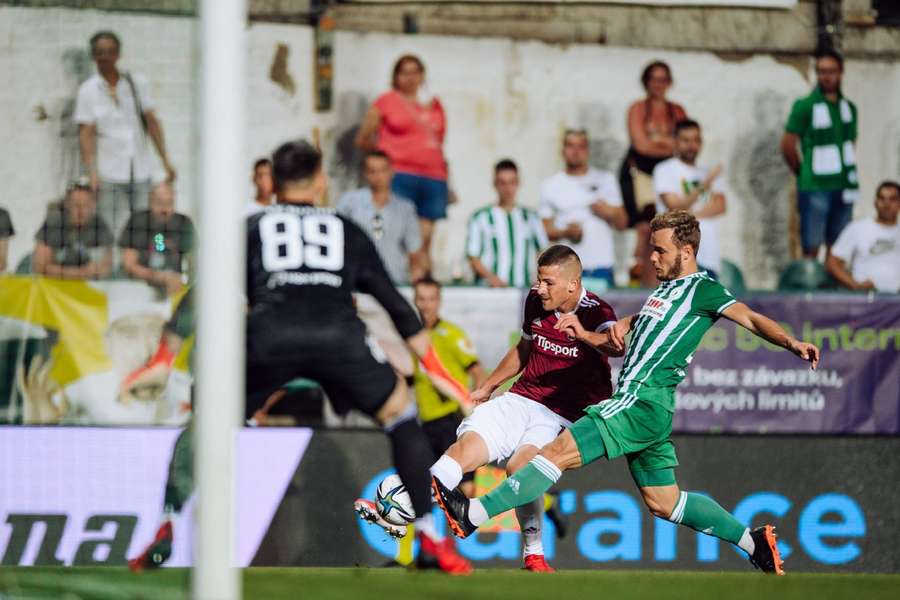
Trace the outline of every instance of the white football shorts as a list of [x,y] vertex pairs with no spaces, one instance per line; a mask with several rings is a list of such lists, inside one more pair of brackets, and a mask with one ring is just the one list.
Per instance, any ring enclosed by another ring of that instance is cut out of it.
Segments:
[[570,427],[572,423],[541,404],[514,393],[507,392],[477,406],[469,417],[464,420],[457,429],[457,438],[469,431],[477,432],[486,443],[490,455],[489,462],[498,462],[509,459],[517,449],[525,445],[530,445],[540,448],[554,440],[564,428]]

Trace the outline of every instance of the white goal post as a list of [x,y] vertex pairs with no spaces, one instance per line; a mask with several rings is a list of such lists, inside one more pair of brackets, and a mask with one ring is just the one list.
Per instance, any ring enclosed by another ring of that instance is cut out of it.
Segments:
[[195,301],[197,319],[195,433],[196,525],[192,597],[199,600],[235,600],[241,597],[240,571],[235,566],[235,472],[236,434],[242,421],[244,394],[244,318],[242,305],[245,257],[245,238],[241,194],[247,168],[243,163],[245,75],[246,0],[202,0],[199,13],[200,54],[197,146],[200,156],[198,223],[198,256]]

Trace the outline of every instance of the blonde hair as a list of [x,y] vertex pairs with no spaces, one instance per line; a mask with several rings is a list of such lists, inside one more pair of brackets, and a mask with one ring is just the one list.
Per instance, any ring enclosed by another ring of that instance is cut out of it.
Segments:
[[664,229],[673,229],[673,233],[672,240],[676,247],[681,248],[685,245],[690,245],[693,249],[695,257],[699,249],[701,235],[699,223],[695,216],[686,210],[673,210],[654,217],[650,224],[651,233],[657,231]]

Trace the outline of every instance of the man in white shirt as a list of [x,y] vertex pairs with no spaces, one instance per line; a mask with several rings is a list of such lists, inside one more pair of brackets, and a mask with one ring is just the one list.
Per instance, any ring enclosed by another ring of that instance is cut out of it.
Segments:
[[100,31],[90,39],[91,52],[97,66],[97,73],[82,84],[78,92],[74,116],[74,121],[79,124],[79,135],[82,160],[90,178],[92,188],[98,192],[98,212],[117,235],[133,210],[147,209],[150,183],[154,168],[148,142],[152,140],[161,160],[169,182],[175,179],[176,173],[167,156],[162,127],[155,115],[155,105],[146,80],[142,77],[118,70],[116,66],[121,46],[119,39],[113,32]]
[[254,163],[253,176],[252,180],[256,190],[254,199],[245,208],[245,216],[248,217],[259,212],[273,203],[274,185],[272,175],[272,164],[270,159],[266,158],[260,158]]
[[900,293],[900,225],[897,220],[900,209],[900,184],[894,181],[884,181],[878,187],[875,201],[876,217],[859,219],[851,223],[841,232],[826,261],[826,269],[842,286],[855,290],[876,290],[880,292]]
[[570,246],[581,258],[583,265],[583,277],[603,279],[613,286],[614,251],[612,229],[623,230],[627,224],[627,215],[624,208],[617,178],[611,173],[589,167],[589,142],[587,132],[582,129],[565,131],[562,151],[565,169],[546,180],[542,185],[538,212],[551,242],[557,241]]
[[721,269],[721,258],[718,234],[718,219],[726,210],[726,200],[720,176],[722,172],[721,164],[711,168],[696,165],[696,160],[702,148],[701,127],[696,121],[685,119],[675,125],[674,157],[658,164],[653,171],[653,183],[657,198],[657,214],[680,209],[689,211],[699,220],[702,242],[697,257],[698,266],[715,278]]

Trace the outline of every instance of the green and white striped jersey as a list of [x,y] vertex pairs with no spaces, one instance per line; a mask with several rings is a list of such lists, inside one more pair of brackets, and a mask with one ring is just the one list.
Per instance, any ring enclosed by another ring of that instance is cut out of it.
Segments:
[[534,284],[536,277],[536,263],[538,252],[549,243],[543,225],[536,212],[516,205],[509,213],[497,205],[480,208],[470,217],[468,225],[467,256],[479,258],[485,266],[510,285],[516,287],[529,287]]
[[[722,311],[736,302],[731,293],[722,285],[702,271],[681,278],[661,283],[648,298],[632,324],[631,337],[616,389],[616,395],[641,396],[641,389],[658,388],[673,388],[683,380],[686,374],[685,370],[706,331],[716,322]],[[674,394],[666,396],[672,404],[669,408],[674,411]]]

